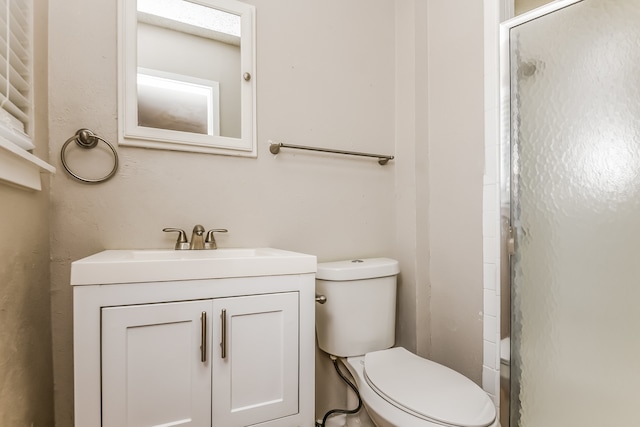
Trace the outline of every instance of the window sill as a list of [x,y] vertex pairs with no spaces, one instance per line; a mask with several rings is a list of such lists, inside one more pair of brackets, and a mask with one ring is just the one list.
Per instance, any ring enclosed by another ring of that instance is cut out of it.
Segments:
[[3,183],[16,186],[23,189],[35,190],[39,191],[42,189],[41,182],[41,172],[55,173],[56,168],[30,153],[18,147],[4,138],[0,137],[0,182]]

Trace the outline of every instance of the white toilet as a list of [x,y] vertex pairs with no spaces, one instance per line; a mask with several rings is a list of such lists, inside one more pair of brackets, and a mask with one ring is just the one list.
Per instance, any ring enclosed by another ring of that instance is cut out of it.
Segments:
[[395,336],[396,279],[399,269],[397,261],[385,258],[357,260],[319,263],[316,276],[316,294],[326,296],[326,304],[316,304],[316,328],[319,348],[328,354],[339,357],[354,378],[364,405],[372,421],[379,427],[498,427],[495,407],[487,394],[468,378],[448,368],[413,354],[401,347],[393,348]]

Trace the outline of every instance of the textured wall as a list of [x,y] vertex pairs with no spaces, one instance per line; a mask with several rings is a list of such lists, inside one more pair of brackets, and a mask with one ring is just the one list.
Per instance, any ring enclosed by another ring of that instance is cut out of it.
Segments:
[[[94,186],[80,185],[63,172],[56,175],[52,184],[52,268],[54,360],[56,387],[56,426],[71,427],[73,406],[72,291],[69,282],[70,262],[107,248],[171,248],[175,237],[162,234],[162,227],[173,226],[191,229],[197,222],[209,227],[227,227],[230,232],[217,238],[222,247],[271,246],[315,254],[322,261],[354,257],[395,256],[394,249],[394,164],[383,167],[371,160],[283,150],[277,157],[268,153],[268,140],[279,140],[291,143],[394,154],[394,5],[392,0],[321,1],[307,0],[276,0],[257,4],[258,159],[252,159],[119,147],[122,168],[110,182]],[[50,0],[50,129],[52,154],[57,155],[62,144],[80,127],[88,127],[109,140],[116,142],[116,2],[87,2],[83,0]],[[109,168],[108,159],[90,152],[74,158],[75,166],[86,160],[98,175]],[[79,36],[77,22],[90,22],[92,29]],[[330,403],[317,402],[321,413]],[[326,357],[322,357],[318,370],[322,372]],[[319,392],[331,400],[334,392]]]
[[433,359],[457,370],[479,383],[481,379],[483,286],[482,263],[482,213],[484,112],[483,75],[483,4],[475,0],[433,0],[428,3],[429,155],[429,215],[431,307],[431,355]]
[[396,209],[398,253],[402,268],[399,292],[399,343],[420,354],[455,369],[480,384],[482,371],[482,313],[483,307],[482,258],[482,203],[484,146],[483,39],[483,3],[470,0],[421,2],[412,0],[396,1],[396,118],[397,152],[405,156],[397,160]]
[[53,410],[49,282],[48,243],[48,195],[45,186],[42,192],[37,193],[0,185],[0,234],[2,238],[0,242],[0,346],[0,425],[9,427],[20,426],[51,426],[53,421]]
[[[258,34],[258,159],[249,159],[120,147],[121,169],[111,182],[95,186],[81,185],[59,172],[52,182],[51,280],[57,427],[73,425],[72,293],[69,284],[70,262],[104,249],[171,247],[174,239],[161,233],[162,226],[190,228],[197,223],[231,230],[219,238],[220,246],[273,246],[315,254],[322,261],[354,257],[387,256],[399,258],[402,270],[399,292],[398,343],[447,365],[480,382],[482,359],[482,236],[481,232],[483,137],[482,3],[474,1],[360,0],[349,1],[277,0],[256,3]],[[62,143],[81,127],[89,127],[112,142],[117,139],[116,60],[116,2],[87,2],[80,0],[50,0],[50,93],[51,151],[56,158]],[[268,153],[268,140],[398,155],[398,159],[385,168],[366,160],[283,150],[277,157]],[[343,401],[332,371],[324,355],[318,355],[318,414]],[[78,152],[75,165],[85,162],[97,175],[110,168],[108,156]],[[77,22],[92,21],[92,30],[78,37]]]
[[[49,282],[49,212],[48,175],[43,175],[43,191],[37,192],[23,190],[0,184],[0,279],[0,426],[13,427],[31,426],[44,427],[53,426],[53,379],[51,353],[50,293]],[[35,153],[39,158],[47,159],[47,106],[46,55],[47,15],[46,2],[35,2],[35,47],[36,51],[35,76],[36,110]]]
[[396,238],[401,271],[398,287],[398,301],[397,344],[424,356],[429,356],[430,336],[430,289],[428,280],[429,268],[429,215],[428,211],[429,191],[428,163],[429,159],[427,94],[427,10],[426,3],[414,0],[396,1],[396,152],[398,157],[396,161]]

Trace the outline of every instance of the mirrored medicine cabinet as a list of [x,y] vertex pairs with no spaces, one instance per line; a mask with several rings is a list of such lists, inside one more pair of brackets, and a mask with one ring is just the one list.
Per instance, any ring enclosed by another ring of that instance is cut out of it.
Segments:
[[255,106],[256,81],[255,74],[255,7],[235,0],[119,0],[119,27],[118,32],[119,66],[119,145],[251,157],[256,157]]

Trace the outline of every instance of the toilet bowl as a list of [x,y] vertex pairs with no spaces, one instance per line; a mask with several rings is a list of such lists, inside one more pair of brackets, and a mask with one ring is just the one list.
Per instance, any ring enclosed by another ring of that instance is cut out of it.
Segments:
[[401,347],[396,347],[367,355],[341,359],[355,380],[369,416],[377,427],[439,427],[446,426],[483,427],[498,427],[495,408],[485,392],[474,383],[462,375],[448,368],[417,356]]
[[395,339],[395,306],[396,276],[399,272],[397,261],[386,258],[377,258],[317,264],[316,293],[326,298],[326,303],[316,305],[316,329],[320,350],[337,357],[353,376],[368,415],[377,427],[498,427],[495,407],[487,394],[468,378],[444,366],[420,357],[401,347],[392,347]]

